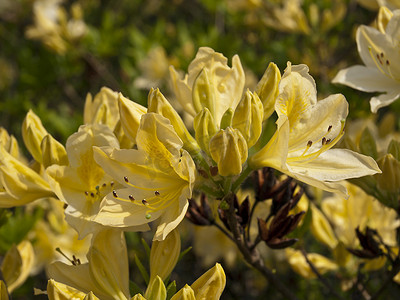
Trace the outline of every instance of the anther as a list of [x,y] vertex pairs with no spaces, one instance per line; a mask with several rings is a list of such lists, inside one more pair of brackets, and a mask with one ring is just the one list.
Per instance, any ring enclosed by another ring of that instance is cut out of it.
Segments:
[[331,139],[327,139],[326,142],[326,144],[329,144],[331,141]]
[[380,56],[383,57],[384,55],[383,51],[382,53],[381,51]]
[[63,207],[65,210],[68,206],[68,204],[66,203],[64,203]]
[[130,201],[134,201],[136,199],[131,195],[128,196]]
[[307,147],[311,147],[313,143],[310,139],[307,144]]
[[86,191],[84,192],[87,197],[88,195],[90,194]]
[[155,191],[155,195],[158,196],[161,194],[157,191]]
[[329,125],[328,128],[328,133],[331,131],[332,127],[332,125]]
[[106,183],[103,183],[102,186],[104,189],[106,187]]
[[99,191],[100,187],[98,185],[94,188],[98,191]]
[[94,193],[92,191],[90,194],[91,197],[94,197]]
[[322,145],[325,145],[326,143],[326,139],[324,136],[322,139]]
[[111,188],[113,185],[114,187],[114,182],[112,180],[110,183]]
[[388,65],[389,67],[390,64],[388,60],[386,60],[386,65]]
[[113,197],[117,198],[118,196],[116,191],[114,190],[112,191]]
[[147,206],[148,205],[150,204],[145,200],[147,199],[143,199],[142,202],[143,204]]
[[128,183],[129,181],[127,176],[124,176],[124,181]]

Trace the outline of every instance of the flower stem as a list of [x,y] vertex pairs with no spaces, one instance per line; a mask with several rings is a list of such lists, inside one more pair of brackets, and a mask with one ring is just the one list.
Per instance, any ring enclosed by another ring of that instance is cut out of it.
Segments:
[[298,299],[270,269],[265,266],[264,262],[257,249],[250,249],[247,241],[243,238],[242,231],[245,230],[241,227],[235,214],[234,201],[234,193],[230,193],[223,198],[229,205],[229,209],[226,211],[227,215],[227,221],[229,225],[231,231],[233,235],[233,240],[242,254],[247,263],[248,263],[260,272],[286,299],[294,300]]
[[242,172],[240,175],[233,184],[232,187],[232,192],[235,193],[236,193],[242,183],[248,176],[251,172],[252,170],[248,165]]

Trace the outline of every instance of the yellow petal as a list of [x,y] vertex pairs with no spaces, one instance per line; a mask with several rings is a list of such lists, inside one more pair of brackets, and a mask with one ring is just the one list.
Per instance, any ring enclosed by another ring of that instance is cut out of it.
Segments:
[[122,127],[126,135],[130,138],[133,143],[136,143],[136,137],[137,131],[139,127],[141,116],[146,113],[147,109],[141,105],[130,100],[126,98],[120,93],[118,98],[120,117]]
[[279,84],[281,77],[280,70],[275,64],[271,62],[265,72],[263,76],[257,85],[255,91],[258,95],[263,105],[264,112],[263,115],[263,121],[270,117],[274,110],[275,103],[279,92]]
[[41,121],[37,115],[30,110],[27,114],[23,122],[22,127],[22,135],[25,145],[36,161],[40,163],[42,162],[42,155],[40,146],[43,138],[48,134],[46,130],[43,126]]
[[165,286],[162,280],[159,276],[156,276],[150,283],[147,289],[145,294],[145,298],[149,300],[162,300],[166,299],[167,293]]
[[196,300],[196,297],[192,288],[186,284],[183,288],[176,293],[170,300]]
[[50,279],[48,282],[47,288],[47,292],[49,300],[81,300],[85,298],[85,293],[82,292],[76,289],[69,286]]

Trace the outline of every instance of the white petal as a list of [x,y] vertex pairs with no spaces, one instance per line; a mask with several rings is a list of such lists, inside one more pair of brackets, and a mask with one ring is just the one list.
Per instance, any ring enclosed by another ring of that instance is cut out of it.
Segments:
[[370,68],[360,65],[356,65],[340,71],[339,72],[332,81],[334,83],[339,83],[361,91],[370,92],[383,92],[393,90],[400,90],[399,83],[393,79],[386,76],[381,73],[378,69],[374,68]]
[[[377,112],[379,108],[384,107],[389,105],[400,97],[400,90],[391,93],[385,94],[379,95],[381,96],[372,97],[370,101],[371,110],[374,114],[375,113]],[[399,82],[399,86],[400,88],[400,84]]]

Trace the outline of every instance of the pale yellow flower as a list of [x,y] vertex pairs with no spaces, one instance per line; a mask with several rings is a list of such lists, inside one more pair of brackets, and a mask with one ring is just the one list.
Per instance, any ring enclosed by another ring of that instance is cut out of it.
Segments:
[[54,165],[49,167],[46,171],[48,179],[53,190],[60,200],[69,205],[65,211],[67,222],[76,229],[81,237],[101,228],[100,225],[92,221],[99,211],[101,202],[104,196],[110,192],[115,187],[112,178],[104,172],[101,166],[96,163],[93,156],[93,146],[107,146],[118,149],[119,145],[117,139],[111,131],[108,126],[99,124],[85,125],[80,127],[78,132],[73,134],[68,138],[66,146],[69,162],[69,166]]
[[54,194],[51,190],[47,181],[38,173],[6,151],[6,149],[0,143],[0,180],[2,187],[0,190],[0,207],[11,207],[24,205],[38,199],[54,196]]
[[315,81],[308,73],[308,67],[304,65],[291,66],[288,62],[288,66],[280,82],[278,99],[275,105],[275,109],[278,115],[277,126],[277,131],[268,143],[258,152],[247,160],[250,167],[254,169],[267,166],[272,167],[298,180],[325,190],[335,192],[346,195],[346,188],[339,182],[345,179],[370,175],[380,172],[376,163],[372,158],[344,149],[331,149],[339,140],[343,134],[344,122],[348,112],[348,105],[344,96],[340,94],[332,95],[322,100],[317,101]]
[[167,119],[158,114],[148,113],[142,116],[139,129],[136,137],[137,149],[124,149],[120,150],[112,147],[95,148],[95,160],[101,166],[103,170],[121,184],[124,188],[116,189],[105,197],[100,210],[94,221],[105,225],[118,227],[141,226],[158,219],[158,225],[154,240],[163,240],[181,221],[184,217],[188,206],[188,200],[191,196],[195,177],[195,165],[188,152],[182,149],[182,142]]
[[108,126],[113,131],[119,120],[119,111],[118,102],[119,94],[106,87],[102,87],[99,93],[94,96],[94,99],[90,93],[87,94],[84,108],[84,112],[83,116],[84,124],[103,124]]
[[385,243],[391,246],[396,246],[396,228],[400,226],[400,222],[397,218],[396,212],[392,209],[386,207],[372,197],[364,193],[361,189],[354,185],[348,184],[347,187],[350,196],[347,200],[342,197],[334,196],[323,200],[322,205],[322,209],[325,215],[333,226],[337,238],[345,245],[352,248],[358,246],[358,241],[355,230],[358,226],[362,232],[367,226],[377,231]]
[[[295,272],[306,278],[317,278],[316,274],[312,270],[306,259],[301,251],[292,249],[293,248],[286,248],[285,251],[288,258],[288,262]],[[310,261],[315,267],[318,271],[322,275],[330,271],[336,271],[339,267],[335,262],[317,253],[308,253],[307,256]]]
[[398,23],[400,19],[400,10],[393,11],[393,15],[388,22],[386,26],[380,26],[382,32],[372,27],[363,25],[357,29],[356,40],[359,54],[362,60],[365,65],[356,65],[340,71],[333,80],[334,83],[340,83],[365,92],[378,92],[385,93],[378,96],[375,96],[370,99],[371,111],[375,113],[382,107],[387,106],[399,98],[400,94],[400,55],[398,51],[399,42],[398,27]]
[[64,290],[73,293],[77,290],[85,294],[92,291],[97,297],[103,300],[123,300],[130,299],[129,292],[129,266],[126,245],[123,232],[112,229],[101,231],[94,235],[92,242],[92,246],[87,256],[89,262],[84,264],[68,265],[61,262],[56,262],[48,268],[49,277],[68,286]]
[[[173,67],[169,67],[174,91],[177,98],[185,111],[189,113],[194,117],[205,107],[210,111],[216,124],[220,124],[223,114],[230,108],[234,110],[241,99],[245,82],[244,73],[239,57],[236,54],[232,59],[232,68],[228,66],[226,57],[210,48],[205,47],[201,47],[196,56],[189,66],[188,72],[183,79]],[[196,88],[202,86],[196,94]]]

